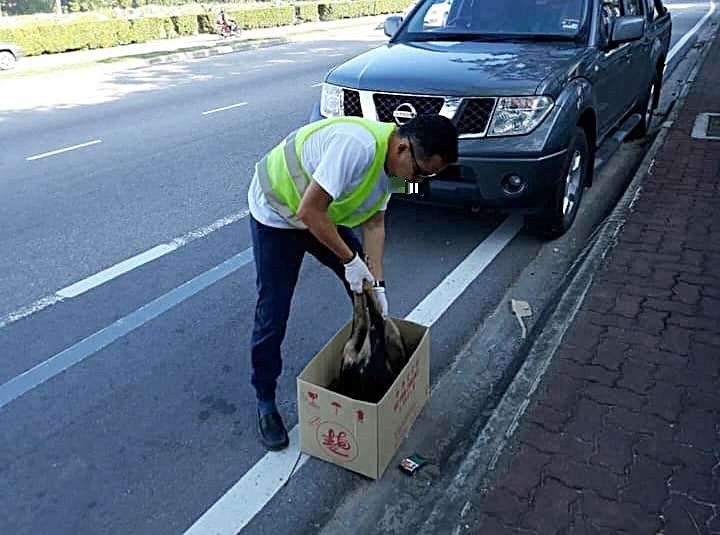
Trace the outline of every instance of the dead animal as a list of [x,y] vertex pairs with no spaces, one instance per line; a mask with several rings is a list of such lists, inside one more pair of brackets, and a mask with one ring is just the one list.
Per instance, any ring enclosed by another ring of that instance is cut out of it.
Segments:
[[409,356],[398,327],[390,317],[383,318],[380,305],[375,297],[372,287],[365,285],[362,293],[353,295],[353,320],[351,334],[343,349],[341,365],[338,378],[331,387],[334,391],[357,400],[375,403],[380,401],[408,361]]

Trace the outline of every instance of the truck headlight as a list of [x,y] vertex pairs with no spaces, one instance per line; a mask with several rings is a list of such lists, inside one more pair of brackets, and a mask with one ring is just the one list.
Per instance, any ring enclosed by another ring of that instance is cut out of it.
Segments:
[[326,83],[323,83],[322,87],[320,109],[320,113],[325,117],[335,117],[343,115],[343,89],[340,87]]
[[543,121],[554,105],[552,98],[544,96],[531,97],[499,97],[487,135],[492,136],[522,135],[530,132]]

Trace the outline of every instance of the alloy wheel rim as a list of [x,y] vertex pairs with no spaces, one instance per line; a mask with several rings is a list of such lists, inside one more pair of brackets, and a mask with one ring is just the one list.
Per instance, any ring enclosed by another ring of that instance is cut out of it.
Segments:
[[571,164],[565,182],[565,188],[563,202],[563,216],[565,217],[574,212],[577,203],[582,173],[582,154],[579,150],[575,150],[572,157]]

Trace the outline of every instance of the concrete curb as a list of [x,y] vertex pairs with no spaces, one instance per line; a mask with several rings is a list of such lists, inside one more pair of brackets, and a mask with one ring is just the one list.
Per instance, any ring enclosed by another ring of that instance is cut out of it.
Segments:
[[652,173],[655,157],[664,144],[670,128],[685,104],[688,93],[718,34],[717,28],[711,27],[710,36],[706,41],[706,46],[693,69],[674,106],[647,152],[626,191],[597,233],[595,240],[588,245],[582,261],[576,266],[576,270],[554,310],[549,315],[545,326],[532,346],[524,363],[471,447],[445,492],[444,498],[438,501],[418,532],[419,535],[448,531],[448,526],[454,524],[453,535],[463,532],[463,519],[472,507],[467,497],[469,488],[473,492],[488,486],[494,468],[517,427],[572,321],[582,305],[597,272],[608,255],[614,249],[629,212],[642,193],[642,185],[646,177]]
[[[250,50],[260,49],[287,44],[291,40],[287,38],[272,38],[255,43],[241,42],[231,44],[211,47],[203,50],[197,50],[185,52],[174,52],[169,54],[148,59],[143,61],[146,65],[156,65],[170,63],[192,59],[196,59],[228,54]],[[120,58],[131,60],[136,56],[121,56]]]

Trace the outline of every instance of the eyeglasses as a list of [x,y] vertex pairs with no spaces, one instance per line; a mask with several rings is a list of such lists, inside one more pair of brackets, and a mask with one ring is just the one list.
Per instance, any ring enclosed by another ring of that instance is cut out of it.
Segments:
[[409,143],[410,151],[413,164],[413,171],[415,178],[420,179],[431,179],[437,176],[439,172],[427,172],[422,169],[418,163],[415,154],[414,148],[412,143]]

